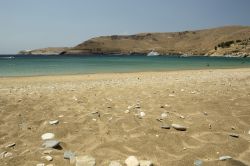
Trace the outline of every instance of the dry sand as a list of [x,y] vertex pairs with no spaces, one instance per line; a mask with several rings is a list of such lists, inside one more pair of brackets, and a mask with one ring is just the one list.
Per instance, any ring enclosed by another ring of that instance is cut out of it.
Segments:
[[[129,155],[133,155],[140,159],[152,160],[155,165],[162,166],[180,166],[193,165],[194,161],[198,159],[203,160],[203,165],[245,165],[250,165],[250,136],[248,132],[250,128],[250,69],[230,69],[226,70],[207,70],[160,72],[131,73],[115,74],[101,74],[70,76],[13,77],[0,79],[0,153],[4,151],[11,152],[13,156],[0,159],[0,165],[19,166],[33,166],[39,163],[53,164],[55,166],[69,165],[69,161],[62,158],[65,150],[70,150],[79,155],[91,155],[96,159],[97,165],[106,166],[113,160],[119,160],[122,164]],[[63,150],[53,150],[50,154],[54,160],[49,162],[41,158],[43,154],[41,135],[47,132],[53,132],[61,143]],[[161,125],[177,123],[188,127],[187,131],[178,131],[174,129],[161,129]],[[234,160],[226,161],[218,161],[219,157],[224,155],[232,156]],[[156,120],[163,112],[168,116],[161,122]],[[59,125],[50,125],[47,121],[59,119]],[[130,108],[130,113],[125,113],[129,106],[134,106],[138,103],[142,108]],[[146,115],[140,119],[136,114],[142,110]],[[239,138],[229,137],[230,132],[239,134]],[[13,141],[17,144],[11,148],[4,147]],[[100,112],[100,117],[91,113],[96,111]]]

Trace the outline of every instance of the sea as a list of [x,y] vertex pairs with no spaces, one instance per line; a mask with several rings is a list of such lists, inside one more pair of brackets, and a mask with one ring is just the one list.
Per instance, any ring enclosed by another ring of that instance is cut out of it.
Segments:
[[77,75],[82,74],[105,73],[115,73],[134,72],[157,71],[189,70],[206,69],[217,69],[240,68],[250,68],[250,58],[240,58],[218,57],[213,57],[195,56],[191,57],[169,56],[149,56],[135,55],[131,56],[117,55],[91,55],[87,56],[75,55],[66,55],[62,56],[54,55],[0,55],[0,77],[23,76],[33,76],[56,75]]

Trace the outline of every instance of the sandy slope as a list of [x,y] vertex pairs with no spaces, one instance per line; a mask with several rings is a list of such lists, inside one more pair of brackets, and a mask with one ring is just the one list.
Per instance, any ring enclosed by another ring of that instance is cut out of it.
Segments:
[[[165,166],[170,165],[193,165],[194,160],[199,159],[203,160],[205,165],[246,165],[250,165],[250,136],[248,132],[250,128],[250,69],[231,69],[227,70],[208,70],[165,72],[154,73],[106,74],[100,74],[77,76],[60,76],[0,78],[0,152],[5,151],[12,152],[14,156],[0,159],[0,165],[35,165],[42,162],[59,166],[69,165],[69,161],[63,158],[63,152],[68,149],[80,155],[90,154],[97,159],[97,165],[107,165],[112,160],[120,160],[122,164],[129,155],[134,155],[141,159],[151,160],[157,165]],[[60,140],[63,150],[53,150],[50,155],[54,158],[51,162],[44,161],[41,157],[43,153],[41,135],[46,132],[52,132],[56,134],[56,139]],[[188,127],[188,131],[177,131],[173,129],[168,130],[159,128],[163,124],[171,124],[178,123]],[[217,161],[221,155],[231,155],[235,160],[229,161]],[[156,120],[164,111],[169,116],[161,122]],[[141,109],[131,108],[129,113],[123,113],[129,107],[140,103]],[[60,121],[58,125],[50,126],[47,121],[56,119]],[[146,116],[140,119],[135,115],[139,111],[145,112]],[[6,148],[5,145],[12,142],[16,143],[15,148]],[[237,138],[230,137],[228,133],[237,133],[241,136]],[[91,113],[98,110],[100,117]],[[185,119],[179,118],[184,115]],[[210,123],[212,128],[208,129]]]

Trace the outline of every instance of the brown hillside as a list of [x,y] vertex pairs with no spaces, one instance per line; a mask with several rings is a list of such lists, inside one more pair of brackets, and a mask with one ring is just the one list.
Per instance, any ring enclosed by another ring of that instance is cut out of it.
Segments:
[[[93,38],[82,43],[70,49],[63,52],[62,54],[134,54],[138,53],[141,54],[145,54],[153,50],[158,52],[163,55],[181,54],[192,55],[229,55],[246,56],[250,55],[250,26],[229,26],[217,28],[209,29],[193,31],[174,32],[168,33],[144,33],[133,35],[128,35],[124,36],[118,35],[108,36],[104,36]],[[229,46],[225,47],[217,47],[222,43],[229,41],[234,41]],[[235,41],[240,41],[245,44],[238,43]]]

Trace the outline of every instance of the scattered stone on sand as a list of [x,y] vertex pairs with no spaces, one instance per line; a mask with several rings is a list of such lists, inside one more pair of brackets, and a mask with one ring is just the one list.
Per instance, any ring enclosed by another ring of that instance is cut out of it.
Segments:
[[44,159],[48,161],[52,161],[53,159],[54,158],[48,155],[44,156],[42,156],[41,159]]
[[162,125],[161,128],[164,129],[170,129],[172,127],[169,125]]
[[134,107],[133,106],[129,106],[126,108],[130,109]]
[[8,151],[4,151],[0,153],[0,157],[1,159],[5,157],[5,155],[7,152]]
[[56,140],[46,140],[43,144],[44,147],[47,148],[57,148],[55,147],[59,146],[60,142]]
[[165,107],[172,107],[168,104],[165,104]]
[[141,166],[153,166],[153,162],[151,161],[145,160],[141,160],[139,161],[140,165]]
[[135,156],[129,156],[125,161],[126,166],[139,166],[140,164],[138,160]]
[[95,166],[96,164],[95,158],[91,157],[93,156],[85,155],[87,156],[78,156],[74,159],[76,159],[76,166]]
[[174,94],[169,94],[169,97],[174,97],[176,95]]
[[11,152],[3,151],[4,152],[0,153],[0,159],[7,157],[11,157],[13,154]]
[[186,118],[182,115],[178,116],[182,119],[184,119]]
[[60,115],[57,117],[61,118],[65,116],[64,115]]
[[46,133],[41,136],[42,140],[46,140],[53,139],[55,136],[55,134],[51,133]]
[[233,125],[231,128],[231,130],[235,130],[236,129]]
[[109,165],[110,166],[123,166],[117,161],[111,161]]
[[194,162],[194,166],[202,166],[203,162],[202,160],[195,160]]
[[220,159],[218,160],[222,161],[232,159],[232,157],[230,156],[222,156],[218,158]]
[[17,143],[11,143],[9,144],[4,147],[9,148],[14,147],[16,144]]
[[48,150],[43,151],[43,154],[50,154],[53,150],[50,149]]
[[94,118],[91,120],[96,121],[98,120]]
[[208,114],[207,112],[203,112],[203,113],[206,117]]
[[138,109],[141,108],[140,104],[138,104],[134,107]]
[[167,113],[162,113],[161,116],[162,119],[167,118],[168,114],[167,116]]
[[146,115],[144,111],[143,113],[142,110],[139,115],[140,117],[141,118],[145,116]]
[[4,154],[4,157],[11,157],[13,154],[14,153],[8,152]]
[[129,110],[125,110],[124,113],[126,113],[126,114],[130,112]]
[[157,121],[162,122],[164,120],[161,118],[156,118]]
[[35,166],[45,166],[45,164],[44,163],[40,163]]
[[233,133],[231,133],[228,135],[235,138],[239,138],[239,134]]
[[69,159],[73,157],[75,157],[75,153],[74,153],[70,151],[65,151],[64,154],[64,159]]
[[175,129],[181,131],[186,131],[188,129],[186,127],[178,124],[172,124],[171,126]]
[[212,125],[210,123],[209,125],[209,129],[212,129]]
[[49,121],[50,126],[51,125],[55,125],[59,123],[59,120],[51,120],[53,121]]
[[164,105],[161,105],[160,108],[165,108]]

